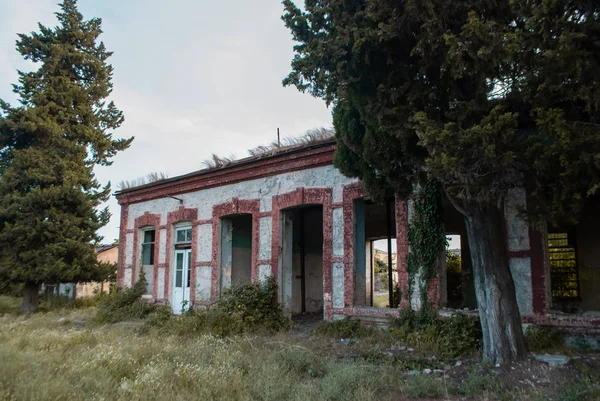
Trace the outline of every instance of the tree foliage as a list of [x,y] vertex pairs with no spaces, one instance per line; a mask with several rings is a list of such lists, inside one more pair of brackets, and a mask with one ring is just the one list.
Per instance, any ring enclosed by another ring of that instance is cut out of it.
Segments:
[[537,200],[534,212],[555,219],[573,219],[588,196],[596,192],[600,183],[600,127],[597,122],[600,115],[600,6],[597,2],[545,0],[460,1],[438,0],[418,1],[308,0],[303,12],[291,0],[284,0],[284,20],[297,43],[291,72],[284,82],[335,104],[334,123],[339,141],[335,163],[346,175],[361,177],[372,195],[382,195],[382,187],[407,194],[424,173],[438,179],[450,195],[463,202],[497,203],[512,188],[526,181]]
[[532,216],[558,222],[575,222],[586,199],[600,188],[600,5],[588,0],[403,0],[305,0],[304,12],[290,0],[284,0],[283,20],[297,43],[291,72],[283,82],[332,103],[337,142],[334,164],[346,175],[361,178],[372,198],[381,200],[393,194],[407,196],[433,178],[465,218],[483,335],[484,358],[496,364],[525,357],[525,348],[515,290],[509,268],[504,235],[503,201],[512,188],[526,187],[531,198],[527,208]]
[[101,240],[96,231],[108,222],[110,215],[107,208],[99,210],[99,205],[108,199],[111,185],[101,186],[95,177],[93,169],[96,165],[108,166],[116,153],[127,148],[133,139],[114,139],[111,132],[122,124],[124,117],[112,101],[107,103],[106,98],[111,94],[113,67],[106,62],[111,54],[97,38],[102,32],[100,19],[85,20],[77,9],[75,0],[65,0],[61,5],[61,11],[56,13],[59,23],[54,29],[39,24],[39,32],[18,35],[17,49],[23,57],[38,66],[37,71],[19,72],[19,83],[13,86],[21,104],[15,107],[0,99],[0,276],[7,281],[35,283],[66,281],[85,281],[104,278],[115,266],[101,264],[96,259],[94,247]]

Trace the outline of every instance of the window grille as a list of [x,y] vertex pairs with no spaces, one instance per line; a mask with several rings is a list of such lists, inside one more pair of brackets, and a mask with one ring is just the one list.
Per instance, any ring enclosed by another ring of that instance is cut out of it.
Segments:
[[576,248],[572,240],[572,236],[567,233],[548,233],[548,247],[550,263],[551,285],[553,299],[572,299],[579,298],[579,283],[577,259]]

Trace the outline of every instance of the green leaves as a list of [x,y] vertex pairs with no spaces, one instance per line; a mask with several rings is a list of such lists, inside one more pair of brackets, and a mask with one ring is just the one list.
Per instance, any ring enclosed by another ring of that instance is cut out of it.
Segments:
[[101,240],[96,231],[108,222],[108,210],[98,210],[99,205],[108,199],[111,186],[101,187],[92,171],[95,165],[109,165],[113,156],[130,145],[132,139],[113,139],[111,132],[123,123],[123,113],[111,102],[105,101],[112,91],[112,66],[105,62],[111,54],[97,40],[102,31],[100,19],[85,20],[78,11],[74,0],[65,0],[61,6],[62,11],[58,13],[59,26],[52,28],[39,25],[39,32],[19,36],[17,48],[24,58],[35,62],[37,70],[19,73],[19,84],[14,87],[20,98],[20,106],[14,107],[0,101],[0,276],[15,281],[53,282],[62,281],[84,281],[101,278],[107,274],[107,269],[96,261],[94,245]]
[[338,141],[335,164],[345,174],[361,178],[372,196],[379,198],[393,193],[407,194],[428,176],[435,179],[462,204],[477,202],[498,204],[510,187],[527,185],[536,199],[535,215],[552,219],[573,219],[587,197],[599,188],[600,166],[600,75],[600,3],[584,1],[470,1],[378,1],[354,0],[307,1],[304,12],[287,0],[283,19],[297,42],[291,72],[284,82],[335,104],[334,120]]

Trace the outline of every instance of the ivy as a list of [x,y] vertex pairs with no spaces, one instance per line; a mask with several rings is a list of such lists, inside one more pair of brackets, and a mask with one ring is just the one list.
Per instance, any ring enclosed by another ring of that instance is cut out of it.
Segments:
[[445,246],[446,240],[443,222],[439,185],[437,181],[431,180],[418,190],[417,196],[413,200],[412,212],[408,227],[408,237],[409,251],[407,257],[407,269],[409,280],[407,293],[409,302],[412,298],[412,293],[418,279],[418,286],[421,299],[421,312],[426,313],[431,313],[427,293],[431,280],[437,275],[437,264],[441,248]]

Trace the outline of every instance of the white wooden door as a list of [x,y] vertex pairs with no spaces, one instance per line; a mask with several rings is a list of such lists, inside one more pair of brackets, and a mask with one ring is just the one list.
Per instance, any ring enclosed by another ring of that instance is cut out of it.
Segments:
[[191,263],[191,249],[179,249],[175,251],[175,267],[173,285],[173,305],[172,303],[173,313],[178,314],[188,310],[190,306],[190,285]]

